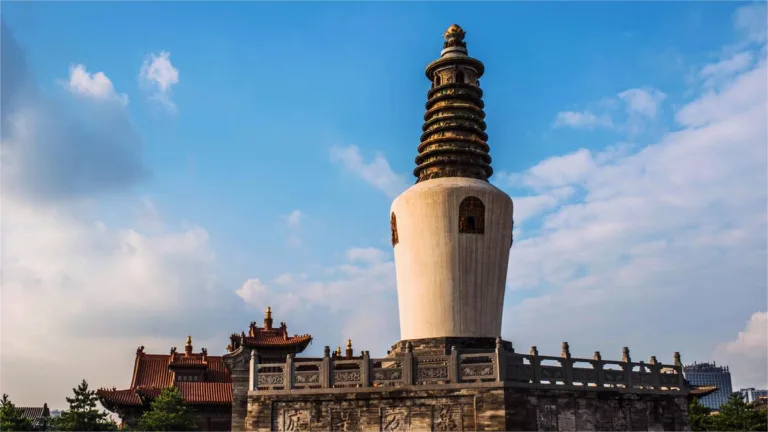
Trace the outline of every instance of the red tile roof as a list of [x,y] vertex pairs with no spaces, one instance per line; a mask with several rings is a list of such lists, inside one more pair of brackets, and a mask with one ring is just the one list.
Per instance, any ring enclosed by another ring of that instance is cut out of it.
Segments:
[[[131,385],[129,389],[99,389],[97,393],[105,404],[124,406],[139,406],[143,404],[140,395],[145,395],[151,398],[157,396],[162,389],[173,386],[178,387],[187,404],[232,404],[232,379],[230,373],[226,368],[222,356],[210,356],[206,355],[204,360],[202,353],[157,355],[144,353],[140,348],[137,353]],[[175,372],[186,367],[194,367],[197,371],[201,367],[205,367],[205,381],[197,382],[175,382]]]
[[285,323],[281,323],[279,327],[272,328],[271,319],[266,321],[264,327],[258,327],[255,322],[250,323],[248,334],[244,332],[240,335],[236,334],[232,334],[230,338],[232,343],[229,348],[234,351],[243,339],[245,346],[250,348],[291,347],[296,347],[299,352],[303,351],[312,339],[312,336],[308,334],[288,336],[287,327]]

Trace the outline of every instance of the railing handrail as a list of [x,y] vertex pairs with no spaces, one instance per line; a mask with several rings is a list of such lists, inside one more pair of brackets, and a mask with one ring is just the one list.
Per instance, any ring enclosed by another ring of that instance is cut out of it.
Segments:
[[[260,363],[252,356],[250,386],[252,391],[257,388],[276,389],[291,389],[315,384],[324,388],[334,388],[335,372],[360,371],[359,385],[365,387],[373,386],[412,385],[446,382],[457,384],[468,384],[491,381],[517,381],[556,386],[567,385],[589,387],[620,386],[628,389],[683,390],[685,385],[682,375],[682,366],[677,355],[674,364],[658,363],[653,356],[649,362],[631,361],[627,349],[624,354],[626,361],[603,360],[597,352],[592,359],[571,357],[565,343],[561,357],[539,355],[534,346],[530,355],[506,351],[498,344],[496,350],[466,352],[454,351],[448,355],[419,355],[413,352],[406,352],[396,357],[372,358],[365,352],[362,359],[333,359],[328,357],[297,360],[287,357],[285,363]],[[319,382],[306,383],[306,377],[312,374],[319,374]],[[308,366],[317,367],[317,370],[297,371],[298,366],[304,367]],[[260,372],[266,368],[276,368],[282,372]],[[543,361],[555,361],[559,365],[544,365]],[[577,367],[576,363],[586,363],[592,367]],[[485,362],[463,360],[487,358]],[[358,368],[336,368],[356,364]],[[297,382],[296,376],[304,377],[303,381]],[[616,370],[605,366],[620,366]],[[344,381],[343,385],[349,385],[351,381]],[[376,363],[382,367],[373,367]],[[282,374],[282,379],[275,379]]]

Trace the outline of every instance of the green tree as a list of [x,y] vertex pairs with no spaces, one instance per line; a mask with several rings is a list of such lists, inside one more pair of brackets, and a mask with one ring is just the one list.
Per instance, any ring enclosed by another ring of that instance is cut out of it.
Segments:
[[69,404],[69,409],[56,418],[51,420],[51,429],[61,431],[113,431],[118,430],[117,425],[106,411],[100,411],[96,408],[98,399],[95,391],[88,389],[88,384],[84,379],[78,387],[73,389],[74,398],[65,398]]
[[35,429],[31,420],[23,416],[23,410],[15,406],[10,400],[7,394],[3,394],[0,409],[0,431],[34,431]]
[[689,417],[692,431],[706,431],[711,430],[712,419],[711,414],[711,409],[703,405],[699,402],[698,398],[694,398],[689,405]]
[[752,404],[746,403],[740,394],[734,393],[730,397],[720,408],[718,414],[711,416],[712,424],[709,430],[716,431],[768,431],[768,416],[763,412],[758,411]]
[[197,425],[195,421],[193,410],[187,406],[177,387],[170,387],[163,390],[160,395],[151,402],[150,409],[140,417],[137,425],[139,430],[146,431],[184,431],[197,430]]

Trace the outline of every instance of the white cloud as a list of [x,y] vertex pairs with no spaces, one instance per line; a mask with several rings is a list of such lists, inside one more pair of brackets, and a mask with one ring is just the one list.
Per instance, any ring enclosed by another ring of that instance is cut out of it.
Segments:
[[287,216],[286,221],[289,227],[299,227],[301,222],[302,214],[303,213],[299,210],[294,210]]
[[177,108],[171,97],[172,87],[179,83],[179,70],[173,66],[170,60],[170,52],[162,51],[158,53],[153,53],[144,61],[139,74],[140,80],[154,91],[150,98],[159,102],[172,112],[176,112]]
[[70,68],[70,76],[66,86],[73,93],[99,100],[116,100],[123,104],[128,104],[128,99],[127,95],[117,93],[111,81],[103,72],[99,72],[92,74],[88,73],[84,65],[78,64]]
[[631,115],[638,115],[650,119],[656,118],[659,106],[662,101],[666,99],[666,94],[658,90],[651,88],[634,88],[622,92],[618,94],[619,99],[625,102],[627,111]]
[[[552,210],[543,219],[541,232],[517,240],[510,254],[508,285],[517,301],[505,308],[504,335],[523,345],[549,346],[554,351],[561,340],[570,340],[574,355],[587,356],[594,350],[603,350],[603,356],[619,357],[621,346],[630,345],[636,359],[655,355],[668,362],[673,351],[681,351],[685,362],[709,360],[724,328],[740,328],[740,320],[766,305],[768,271],[765,209],[768,204],[767,132],[765,126],[767,100],[765,63],[760,63],[726,81],[721,90],[704,93],[680,109],[676,117],[683,128],[667,134],[656,143],[634,152],[614,151],[596,153],[584,150],[546,160],[515,176],[540,193],[525,203],[517,200],[516,213],[522,205],[551,206],[550,190],[569,186],[582,191],[584,197]],[[731,368],[735,382],[763,386],[750,371]],[[761,324],[753,323],[746,332],[753,335],[742,339],[760,342],[751,329]],[[752,366],[765,370],[768,364],[761,359]],[[722,303],[713,308],[713,298]]]
[[125,107],[126,98],[116,93],[112,84],[102,72],[90,76],[82,66],[73,67],[66,85],[76,97],[65,107],[41,91],[27,67],[25,54],[3,22],[0,54],[2,58],[0,65],[2,77],[0,138],[2,195],[48,203],[78,199],[94,194],[126,190],[146,177],[148,172],[142,161],[142,140],[136,131]]
[[302,242],[300,234],[301,234],[302,222],[304,215],[300,210],[293,210],[291,213],[283,217],[285,225],[288,231],[288,235],[287,242],[289,246],[300,246]]
[[750,318],[743,331],[739,332],[735,340],[720,345],[716,348],[714,356],[719,363],[729,365],[735,376],[734,388],[753,387],[768,388],[768,312],[755,312]]
[[764,2],[756,2],[741,7],[734,13],[734,25],[738,34],[747,41],[752,42],[761,43],[765,42],[768,31],[767,24],[768,11]]
[[676,119],[681,125],[691,127],[703,126],[712,122],[723,120],[735,113],[753,108],[765,100],[768,89],[766,78],[768,74],[764,57],[756,66],[724,84],[722,89],[711,90],[702,97],[687,105],[677,113]]
[[553,187],[560,187],[570,185],[578,182],[595,169],[595,162],[589,149],[579,149],[578,151],[562,156],[552,157],[538,164],[525,172],[521,177],[523,184],[537,189]]
[[588,111],[581,112],[569,111],[564,111],[557,114],[554,124],[555,127],[569,127],[585,129],[606,128],[613,128],[613,123],[610,117],[606,115],[597,115]]
[[752,52],[748,51],[742,51],[734,54],[728,58],[715,63],[709,64],[702,68],[699,74],[705,81],[705,86],[710,87],[716,86],[721,80],[732,77],[736,73],[741,72],[748,68],[752,63],[754,59]]
[[[321,343],[311,349],[318,353],[322,351],[322,344],[332,345],[335,340],[341,345],[346,338],[352,338],[357,349],[370,349],[373,355],[383,355],[386,348],[399,339],[398,330],[394,264],[389,253],[375,248],[351,248],[346,253],[346,261],[332,267],[323,275],[281,274],[272,281],[276,287],[266,285],[258,279],[249,279],[237,293],[255,310],[262,310],[270,304],[276,317],[290,315],[290,326],[297,331],[311,331],[316,341]],[[322,320],[322,325],[318,325],[318,320]],[[334,319],[323,319],[330,316]]]
[[[2,207],[0,267],[2,271],[2,340],[2,373],[0,385],[20,404],[36,404],[46,401],[54,407],[62,407],[64,396],[70,396],[71,387],[85,377],[93,387],[129,384],[134,350],[140,343],[163,353],[189,332],[214,352],[220,352],[226,345],[224,338],[233,328],[240,328],[247,318],[237,314],[238,300],[233,294],[219,287],[213,272],[214,256],[208,244],[208,233],[198,226],[150,234],[133,229],[113,228],[91,216],[88,207],[66,205],[44,206],[16,201],[3,196],[0,202]],[[84,354],[95,350],[113,353],[110,362],[103,362]]]
[[366,163],[363,159],[357,146],[351,145],[346,147],[333,146],[330,151],[332,161],[339,163],[348,171],[358,176],[390,197],[395,197],[404,191],[409,186],[403,176],[394,172],[391,168],[385,157],[378,152],[370,163]]

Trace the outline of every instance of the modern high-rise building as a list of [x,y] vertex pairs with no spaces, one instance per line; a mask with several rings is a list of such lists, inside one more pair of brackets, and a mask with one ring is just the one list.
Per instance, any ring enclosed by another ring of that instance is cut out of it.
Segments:
[[745,402],[751,403],[756,401],[760,397],[768,397],[768,389],[743,388],[737,392],[744,398]]
[[717,386],[718,390],[700,399],[701,404],[713,410],[718,410],[723,403],[725,403],[733,392],[731,376],[728,366],[718,366],[714,363],[695,363],[684,366],[684,376],[691,385],[696,386]]

